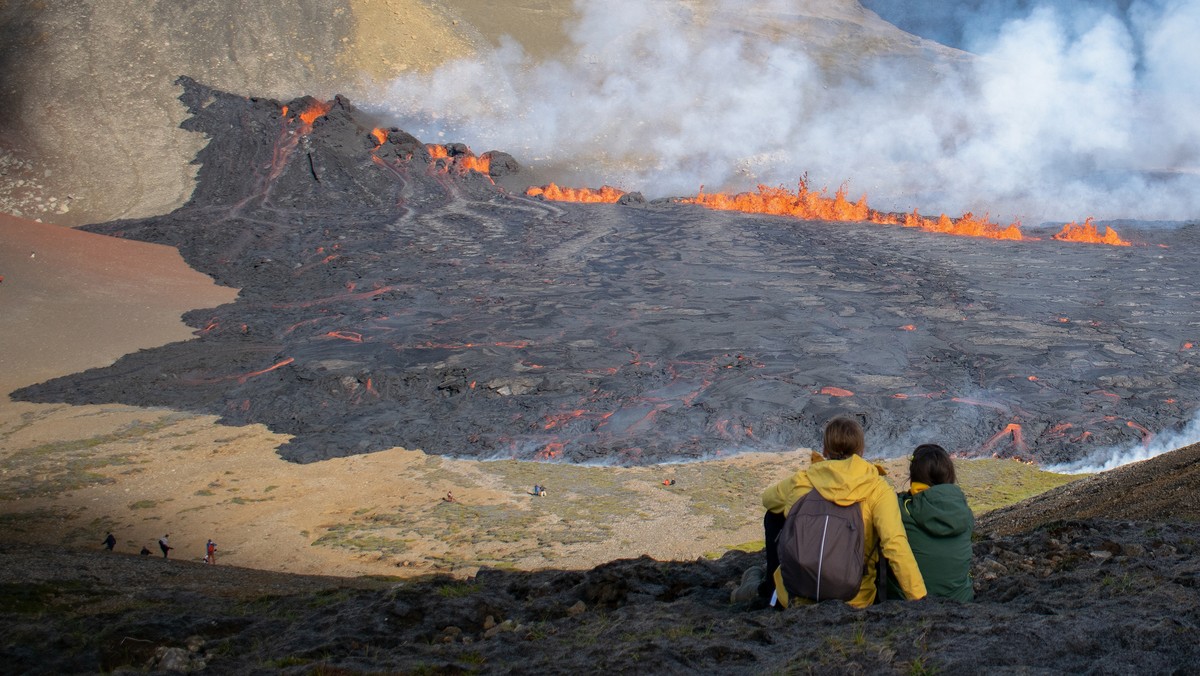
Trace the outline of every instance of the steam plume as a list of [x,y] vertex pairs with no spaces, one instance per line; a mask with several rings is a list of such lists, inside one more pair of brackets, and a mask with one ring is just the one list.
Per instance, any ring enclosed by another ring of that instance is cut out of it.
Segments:
[[[875,208],[986,212],[998,219],[1073,220],[1089,215],[1102,219],[1180,220],[1195,217],[1200,199],[1200,118],[1193,114],[1200,102],[1200,53],[1188,48],[1190,36],[1200,33],[1200,0],[1141,0],[1108,10],[1040,7],[1002,22],[998,30],[976,39],[979,56],[959,61],[904,58],[872,62],[851,78],[814,64],[802,37],[770,40],[760,37],[769,23],[812,13],[804,2],[777,0],[750,13],[719,4],[711,15],[699,16],[679,2],[624,0],[613,3],[579,2],[571,57],[535,63],[511,40],[486,59],[454,62],[431,74],[400,77],[372,107],[423,136],[443,134],[481,150],[504,149],[529,164],[553,168],[555,180],[642,190],[649,197],[695,193],[698,188],[742,190],[760,183],[791,186],[807,171],[815,185],[848,183],[851,196],[867,191]],[[742,31],[705,17],[741,16]]]
[[1101,449],[1080,460],[1058,465],[1051,465],[1044,468],[1048,471],[1064,473],[1095,473],[1110,470],[1130,463],[1149,459],[1195,443],[1200,442],[1200,418],[1196,418],[1181,431],[1174,433],[1163,433],[1155,436],[1149,444],[1140,444],[1134,447]]

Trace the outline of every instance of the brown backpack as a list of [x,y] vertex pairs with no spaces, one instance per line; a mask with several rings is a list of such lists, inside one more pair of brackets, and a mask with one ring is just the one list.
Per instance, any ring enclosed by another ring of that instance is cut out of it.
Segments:
[[814,488],[791,507],[777,541],[780,571],[784,586],[790,595],[821,601],[830,599],[851,600],[857,595],[864,575],[864,525],[860,503],[843,507],[827,500]]

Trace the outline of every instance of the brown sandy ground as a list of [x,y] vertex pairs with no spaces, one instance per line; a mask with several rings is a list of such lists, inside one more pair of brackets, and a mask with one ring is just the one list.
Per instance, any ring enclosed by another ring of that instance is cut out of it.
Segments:
[[[761,490],[807,463],[808,452],[753,454],[695,464],[633,468],[590,467],[510,461],[479,462],[448,459],[401,449],[307,465],[284,463],[272,450],[282,439],[259,427],[228,428],[208,417],[120,406],[11,406],[0,413],[0,524],[11,540],[96,549],[108,529],[118,537],[118,551],[156,550],[156,538],[170,532],[175,558],[200,560],[208,537],[219,543],[218,562],[245,567],[328,575],[419,575],[437,571],[471,576],[480,566],[523,569],[591,567],[615,558],[647,555],[660,560],[690,560],[734,547],[761,548]],[[963,462],[963,484],[975,504],[986,504],[992,482],[1013,488],[1013,499],[1072,478],[1046,474],[1012,461]],[[534,483],[549,487],[546,498],[529,495]],[[904,460],[889,461],[898,475]],[[442,500],[451,491],[456,503]]]
[[[52,547],[98,548],[108,529],[116,535],[120,552],[136,552],[170,532],[175,558],[200,560],[209,537],[217,542],[219,564],[326,575],[420,575],[438,571],[468,576],[481,566],[523,569],[592,567],[614,558],[647,555],[660,560],[687,560],[761,542],[761,490],[807,463],[808,453],[750,454],[692,464],[631,468],[591,467],[509,461],[479,462],[454,460],[401,449],[301,466],[281,461],[273,450],[287,438],[257,426],[238,428],[218,425],[213,417],[116,405],[90,406],[36,405],[6,400],[0,404],[0,526],[9,539]],[[110,363],[125,352],[191,336],[178,317],[184,310],[229,301],[233,292],[186,268],[174,250],[5,217],[0,220],[0,311],[7,318],[0,330],[1,383],[6,391],[40,380]],[[978,511],[1009,503],[1070,479],[1008,461],[963,463],[963,483]],[[903,486],[903,460],[889,461],[898,488]],[[547,486],[547,497],[530,496],[534,483]],[[442,500],[451,491],[457,502]]]

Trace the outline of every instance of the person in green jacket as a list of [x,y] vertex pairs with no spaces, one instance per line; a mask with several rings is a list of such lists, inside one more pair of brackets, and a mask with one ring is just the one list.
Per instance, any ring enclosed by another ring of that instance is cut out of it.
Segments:
[[805,605],[809,600],[791,598],[782,582],[776,538],[786,522],[787,515],[794,504],[811,491],[816,491],[827,500],[843,506],[859,503],[862,516],[866,570],[858,594],[847,603],[852,607],[864,608],[872,604],[877,595],[876,578],[877,561],[881,555],[892,564],[893,577],[907,593],[897,592],[896,598],[920,599],[926,596],[926,589],[907,541],[894,498],[894,488],[884,479],[882,469],[863,458],[865,439],[863,427],[853,418],[839,416],[830,421],[824,429],[823,454],[813,454],[812,464],[766,489],[762,495],[762,503],[765,509],[764,524],[766,567],[752,567],[744,573],[741,585],[731,593],[731,602],[753,602],[757,596],[764,602],[774,593],[780,606],[787,607],[793,602]]
[[[966,602],[973,600],[973,588],[970,575],[974,518],[962,491],[956,484],[956,474],[952,459],[942,447],[934,444],[923,444],[914,449],[910,467],[910,491],[898,494],[901,517],[910,546],[930,595]],[[889,598],[903,598],[894,580],[889,579]]]

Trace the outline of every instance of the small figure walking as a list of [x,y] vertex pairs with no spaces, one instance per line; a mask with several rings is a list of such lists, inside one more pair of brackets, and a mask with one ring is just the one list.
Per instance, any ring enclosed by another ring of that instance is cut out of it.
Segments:
[[215,553],[217,546],[213,540],[209,539],[206,545],[206,555],[204,560],[206,564],[215,564]]
[[107,532],[106,537],[103,543],[107,551],[113,551],[116,541],[114,536],[111,532]]
[[448,491],[446,495],[443,499],[444,501],[449,502],[456,502],[456,500],[451,491]]
[[169,533],[159,539],[158,543],[163,555],[164,559],[168,558],[168,553],[173,547],[169,546]]

